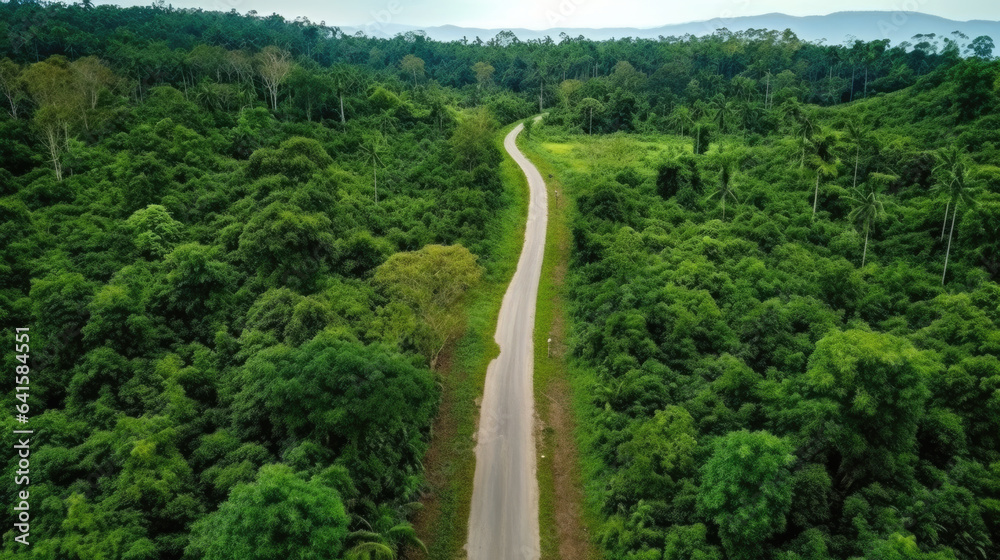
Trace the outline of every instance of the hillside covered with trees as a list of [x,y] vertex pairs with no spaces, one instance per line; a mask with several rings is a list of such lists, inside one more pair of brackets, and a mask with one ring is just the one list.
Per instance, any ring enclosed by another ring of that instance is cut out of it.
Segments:
[[[912,44],[817,45],[779,31],[595,42],[573,37],[524,42],[509,34],[440,44],[413,33],[387,40],[353,36],[309,20],[153,6],[134,8],[20,1],[0,4],[0,319],[4,332],[31,327],[30,426],[39,434],[32,448],[30,550],[5,533],[3,557],[63,560],[385,558],[422,547],[409,520],[425,484],[422,464],[440,397],[439,356],[463,332],[464,293],[500,268],[496,221],[516,200],[500,180],[497,128],[546,111],[528,146],[558,166],[576,204],[571,281],[573,356],[589,498],[603,525],[597,537],[608,558],[993,558],[1000,547],[1000,210],[996,65],[990,38],[917,36]],[[16,393],[3,391],[0,405],[14,410]],[[7,455],[3,472],[12,480],[17,458]],[[16,486],[5,485],[0,498],[14,504]]]
[[570,288],[573,358],[590,499],[602,522],[598,538],[607,557],[636,559],[747,558],[819,559],[838,558],[987,559],[1000,551],[1000,407],[1000,169],[997,165],[996,63],[971,58],[938,67],[907,89],[835,107],[811,107],[792,94],[756,115],[733,88],[710,102],[677,107],[668,120],[672,135],[645,128],[642,134],[597,135],[613,125],[606,104],[569,94],[532,133],[531,149],[554,167],[575,201]]

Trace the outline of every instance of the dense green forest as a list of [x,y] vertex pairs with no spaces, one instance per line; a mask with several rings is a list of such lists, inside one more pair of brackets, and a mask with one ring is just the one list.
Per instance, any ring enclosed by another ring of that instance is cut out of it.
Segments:
[[941,65],[905,90],[835,107],[808,107],[792,95],[754,119],[720,98],[698,117],[670,118],[673,134],[596,135],[596,129],[611,126],[607,107],[593,101],[595,134],[590,136],[590,116],[572,90],[532,134],[532,149],[556,166],[575,198],[570,291],[574,355],[589,479],[588,493],[603,520],[599,540],[609,558],[652,559],[770,558],[795,559],[859,558],[986,559],[1000,555],[1000,187],[995,62],[972,59]]
[[[539,148],[559,146],[577,204],[572,265],[574,350],[580,386],[596,395],[580,409],[587,441],[588,490],[605,523],[598,537],[609,558],[993,558],[1000,540],[1000,287],[1000,195],[997,188],[996,66],[990,38],[919,36],[910,44],[816,45],[779,30],[597,43],[579,38],[524,42],[509,34],[440,44],[413,33],[387,40],[353,36],[309,20],[197,10],[8,2],[0,4],[0,318],[5,333],[31,327],[30,427],[39,434],[32,446],[30,550],[5,529],[3,557],[87,560],[394,557],[406,544],[420,549],[408,520],[423,487],[421,462],[439,399],[436,367],[441,350],[462,331],[463,293],[497,267],[496,219],[513,201],[500,182],[496,128],[546,110],[546,124],[531,134]],[[0,400],[7,412],[21,402],[8,389]],[[8,481],[18,468],[13,453],[4,458]],[[16,486],[4,485],[0,498],[13,505]]]
[[[4,4],[0,78],[5,96],[0,131],[2,234],[2,321],[5,332],[31,327],[30,427],[40,434],[32,447],[30,549],[22,549],[11,526],[5,527],[5,558],[335,558],[394,553],[416,536],[406,520],[421,489],[421,462],[440,393],[431,368],[442,347],[461,328],[461,296],[491,265],[493,216],[510,201],[500,188],[493,140],[495,121],[487,109],[463,111],[458,93],[432,84],[414,88],[399,76],[362,65],[330,66],[289,52],[278,35],[251,51],[230,50],[212,43],[207,28],[189,32],[178,20],[209,22],[212,16],[163,11]],[[226,24],[256,33],[275,24],[234,16]],[[144,28],[186,30],[171,39],[186,45],[167,47]],[[5,477],[12,479],[18,460],[5,456]],[[4,410],[14,410],[15,392],[3,391]],[[15,484],[3,487],[4,503],[15,503]],[[301,33],[299,26],[280,23],[277,33]],[[18,21],[33,38],[20,43]],[[528,103],[506,119],[530,113]],[[98,23],[116,28],[113,41]],[[146,21],[149,13],[161,13],[165,21]],[[9,414],[4,426],[18,428]]]

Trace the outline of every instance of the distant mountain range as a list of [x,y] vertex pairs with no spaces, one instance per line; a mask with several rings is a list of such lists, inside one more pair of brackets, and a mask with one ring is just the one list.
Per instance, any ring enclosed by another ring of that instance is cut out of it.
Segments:
[[667,25],[649,28],[555,28],[543,30],[533,30],[518,28],[471,28],[449,25],[429,27],[422,27],[399,24],[373,24],[361,27],[340,27],[345,34],[353,35],[360,31],[371,37],[389,37],[413,31],[422,31],[431,39],[445,42],[466,39],[473,41],[478,37],[486,42],[505,30],[511,31],[522,41],[550,37],[557,42],[562,32],[574,38],[580,36],[595,40],[627,37],[655,39],[661,37],[692,35],[701,36],[711,34],[722,27],[734,32],[752,29],[791,30],[801,39],[813,42],[824,40],[826,44],[841,44],[853,37],[864,40],[890,39],[893,46],[905,41],[915,42],[911,38],[918,34],[950,35],[953,31],[960,31],[971,39],[983,35],[988,35],[996,40],[1000,39],[1000,22],[982,20],[958,21],[916,12],[857,11],[853,12],[839,12],[827,15],[798,17],[777,13]]

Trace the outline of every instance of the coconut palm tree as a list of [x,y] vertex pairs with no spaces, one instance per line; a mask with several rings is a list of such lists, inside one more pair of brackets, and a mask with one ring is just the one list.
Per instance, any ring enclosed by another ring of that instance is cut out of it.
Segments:
[[834,136],[826,134],[819,134],[810,141],[812,152],[810,159],[811,163],[815,170],[815,182],[813,212],[813,218],[817,212],[819,185],[822,176],[827,176],[832,177],[836,175],[838,160],[834,152],[836,141]]
[[[409,544],[417,547],[427,554],[427,549],[423,542],[417,537],[414,527],[407,521],[398,522],[398,517],[387,510],[383,509],[380,516],[373,526],[361,517],[355,518],[369,528],[351,532],[347,536],[346,543],[353,543],[352,548],[347,551],[345,558],[349,560],[396,560],[401,547]],[[419,504],[408,504],[408,506],[419,506]]]
[[720,170],[720,177],[719,186],[707,199],[719,197],[722,210],[722,220],[725,221],[726,211],[726,203],[728,199],[738,203],[738,194],[735,188],[735,180],[737,162],[734,157],[728,155],[724,157]]
[[710,105],[715,111],[713,119],[718,126],[720,133],[724,133],[727,127],[736,116],[736,108],[734,103],[725,99],[723,95],[719,94],[711,101]]
[[817,127],[811,118],[807,115],[803,114],[800,119],[793,124],[793,132],[796,137],[800,150],[800,169],[805,165],[806,154],[814,135],[818,132]]
[[676,105],[672,111],[669,118],[671,125],[680,130],[680,135],[683,136],[685,131],[688,126],[692,126],[694,122],[690,109],[683,105]]
[[373,170],[373,177],[374,199],[376,206],[378,203],[377,178],[377,169],[379,165],[383,165],[381,157],[385,150],[385,139],[382,133],[376,131],[372,134],[367,136],[365,141],[360,148],[366,161],[371,163]]
[[800,161],[800,168],[804,167],[806,151],[810,140],[817,130],[814,120],[801,103],[793,98],[783,103],[780,109],[784,117],[790,121],[793,133],[797,138],[801,152]]
[[854,175],[852,188],[857,189],[858,171],[859,167],[860,151],[861,147],[868,142],[868,131],[861,122],[855,120],[851,120],[847,122],[845,130],[848,141],[855,146],[855,158]]
[[595,109],[600,114],[604,109],[604,105],[599,101],[588,96],[579,102],[578,107],[582,114],[586,114],[589,116],[588,129],[588,134],[592,134],[593,120],[593,116]]
[[975,204],[972,196],[975,185],[969,169],[965,161],[959,158],[958,162],[951,169],[946,172],[944,184],[944,189],[949,197],[949,203],[952,208],[952,214],[942,278],[942,286],[945,282],[950,253],[957,216],[958,207],[962,201],[970,205]]
[[[388,546],[376,541],[364,541],[358,543],[347,552],[345,558],[348,560],[396,560],[396,553]],[[361,537],[352,533],[352,534],[361,539]]]
[[949,181],[952,175],[952,171],[962,162],[962,155],[957,147],[953,146],[948,149],[944,149],[935,155],[939,162],[937,166],[933,169],[933,173],[944,178],[935,185],[934,189],[940,191],[944,191],[947,200],[946,205],[940,238],[943,242],[948,219],[948,215],[951,204],[953,200],[953,194],[950,190]]
[[[881,194],[874,187],[863,190],[858,190],[849,198],[856,204],[848,216],[850,221],[861,225],[865,240],[861,266],[864,267],[866,260],[867,249],[870,232],[875,225],[887,216]],[[886,183],[896,180],[894,176],[879,174],[873,174],[871,181]]]

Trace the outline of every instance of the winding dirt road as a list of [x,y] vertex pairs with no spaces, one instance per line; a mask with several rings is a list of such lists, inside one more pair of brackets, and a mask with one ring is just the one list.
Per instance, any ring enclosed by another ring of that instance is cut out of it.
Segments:
[[547,216],[547,196],[544,182],[539,172],[516,147],[515,140],[524,125],[518,125],[505,138],[504,147],[526,175],[530,192],[530,198],[524,243],[516,271],[502,301],[495,338],[500,348],[500,355],[489,364],[481,407],[476,449],[476,462],[467,548],[469,560],[537,560],[540,554],[534,422],[533,371],[533,337],[537,296],[544,251]]

